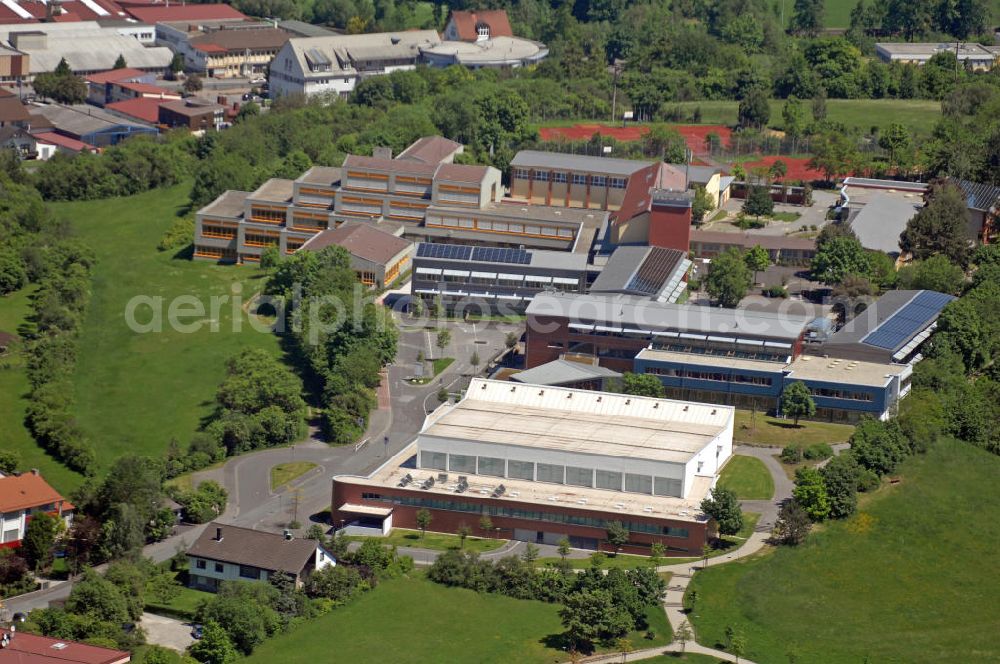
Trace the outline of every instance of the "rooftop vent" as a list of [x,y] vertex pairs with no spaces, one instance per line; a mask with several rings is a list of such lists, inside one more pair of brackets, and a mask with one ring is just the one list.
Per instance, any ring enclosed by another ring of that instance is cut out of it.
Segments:
[[219,541],[220,542],[223,540],[222,529],[221,527],[217,527],[216,532],[215,541]]

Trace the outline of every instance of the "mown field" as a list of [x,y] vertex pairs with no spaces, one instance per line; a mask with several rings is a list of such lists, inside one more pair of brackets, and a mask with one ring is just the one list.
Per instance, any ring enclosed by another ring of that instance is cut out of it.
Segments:
[[758,662],[787,662],[792,652],[798,661],[819,664],[852,664],[865,661],[893,664],[956,662],[970,664],[1000,661],[996,599],[1000,594],[1000,577],[993,570],[1000,539],[993,525],[1000,517],[1000,495],[995,490],[1000,471],[1000,458],[963,443],[946,440],[926,455],[909,459],[901,469],[902,481],[863,500],[859,514],[846,521],[827,524],[799,548],[781,548],[771,555],[717,567],[696,574],[691,587],[699,593],[692,620],[704,645],[723,643],[727,626],[736,626],[748,637],[748,657]]
[[[558,614],[561,605],[513,598],[459,588],[450,588],[430,582],[418,572],[414,577],[389,580],[349,604],[266,642],[245,660],[248,664],[280,663],[285,664],[312,664],[318,662],[392,662],[398,664],[436,662],[551,664],[568,660],[560,636],[563,630]],[[655,639],[648,641],[643,633],[632,633],[629,638],[637,649],[667,644],[670,632],[664,612],[658,607],[648,613]]]
[[774,483],[769,471],[762,461],[755,457],[734,455],[728,462],[721,473],[718,484],[735,492],[737,497],[742,500],[768,500],[774,495]]
[[[276,336],[252,330],[242,309],[225,302],[214,317],[210,309],[210,297],[231,295],[234,286],[242,289],[243,302],[260,288],[260,271],[254,267],[216,266],[157,251],[156,244],[186,202],[189,185],[185,184],[130,197],[97,201],[52,204],[56,216],[70,220],[75,233],[96,251],[97,263],[93,272],[92,297],[81,335],[75,382],[76,413],[79,423],[97,450],[99,465],[104,469],[118,456],[127,452],[156,455],[163,453],[173,437],[184,446],[212,410],[215,393],[223,377],[226,359],[248,346],[280,353]],[[201,329],[192,333],[175,329],[168,323],[169,306],[183,295],[204,305],[206,313],[181,319],[183,323],[203,322]],[[131,299],[138,297],[158,298],[156,307],[138,306],[134,319],[147,324],[152,318],[152,307],[163,312],[162,332],[140,332],[126,324],[126,310]],[[241,331],[234,331],[234,319],[243,323]],[[18,446],[35,448],[29,438]],[[218,331],[212,332],[209,321],[218,322]]]

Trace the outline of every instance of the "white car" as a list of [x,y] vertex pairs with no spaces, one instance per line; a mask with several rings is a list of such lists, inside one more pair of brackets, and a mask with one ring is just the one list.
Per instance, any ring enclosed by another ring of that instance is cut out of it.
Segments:
[[259,78],[254,78],[250,80],[250,84],[253,85],[262,85],[266,83],[267,79],[263,77],[257,77]]

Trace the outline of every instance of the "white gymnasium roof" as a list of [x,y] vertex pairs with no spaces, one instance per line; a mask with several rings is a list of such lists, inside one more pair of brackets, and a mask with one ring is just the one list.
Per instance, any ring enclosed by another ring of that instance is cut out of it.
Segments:
[[421,434],[426,436],[524,446],[607,456],[636,458],[684,464],[712,442],[730,426],[734,411],[732,407],[547,386],[474,379],[461,402],[440,408],[429,416]]

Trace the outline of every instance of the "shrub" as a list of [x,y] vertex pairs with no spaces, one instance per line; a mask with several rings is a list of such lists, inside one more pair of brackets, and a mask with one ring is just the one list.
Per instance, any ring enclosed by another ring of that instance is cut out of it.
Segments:
[[182,248],[193,244],[195,223],[193,217],[189,216],[184,216],[174,220],[171,225],[164,233],[157,245],[158,251],[167,251],[173,249]]
[[787,290],[784,286],[778,285],[773,285],[766,287],[761,291],[766,297],[786,299],[789,295]]
[[800,463],[803,459],[803,450],[799,447],[790,445],[783,448],[780,457],[783,462],[789,464]]
[[833,456],[834,453],[830,445],[825,443],[818,443],[806,447],[802,452],[805,459],[810,460],[820,460],[827,459]]

